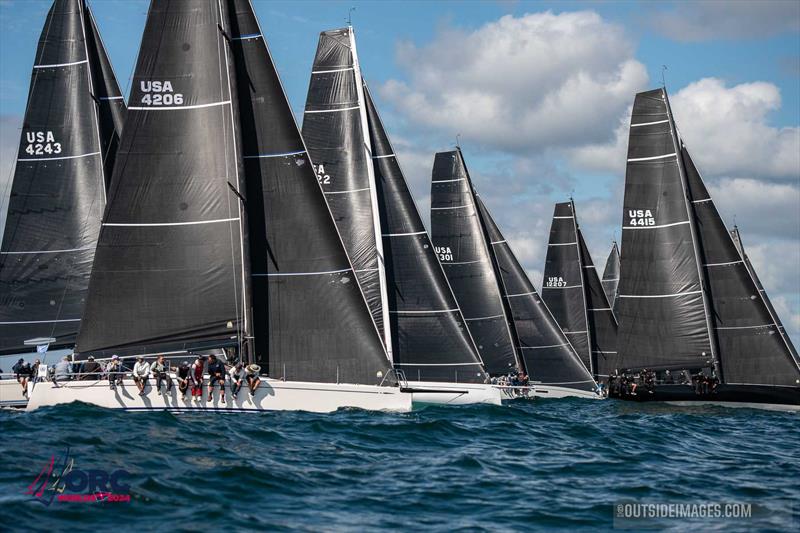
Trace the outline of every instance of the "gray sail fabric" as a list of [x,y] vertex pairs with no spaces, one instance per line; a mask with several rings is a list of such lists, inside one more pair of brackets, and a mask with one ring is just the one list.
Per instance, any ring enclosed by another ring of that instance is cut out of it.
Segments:
[[485,383],[487,377],[476,348],[420,216],[372,98],[365,86],[365,97],[373,157],[387,278],[394,365],[403,371],[408,379],[428,381]]
[[563,202],[555,205],[547,251],[542,288],[542,298],[580,357],[589,372],[596,373],[592,363],[589,337],[589,327],[584,292],[583,276],[574,211],[572,202]]
[[253,278],[254,331],[256,338],[256,358],[272,377],[306,381],[377,384],[391,369],[385,350],[322,192],[253,9],[248,0],[230,0],[232,15],[228,30],[234,52],[247,190],[250,254]]
[[571,345],[547,307],[538,294],[480,197],[475,196],[481,222],[492,245],[491,249],[500,275],[501,287],[508,306],[513,330],[519,343],[518,350],[530,379],[535,383],[589,391],[596,390],[596,383]]
[[224,32],[225,18],[218,0],[176,0],[151,3],[132,83],[129,105],[92,272],[84,320],[75,348],[82,354],[127,350],[145,352],[169,348],[235,344],[247,330],[244,320],[244,261],[243,238],[244,212],[235,191],[240,188],[239,158],[236,145],[233,93],[229,72],[230,56]]
[[708,327],[700,277],[685,193],[677,158],[665,93],[662,88],[637,94],[634,103],[630,128],[623,212],[619,293],[617,316],[620,325],[618,340],[618,361],[613,366],[618,369],[676,365],[694,368],[707,366],[712,358],[710,333]]
[[800,375],[800,367],[789,348],[746,265],[729,234],[686,148],[682,146],[681,155],[686,173],[689,195],[692,205],[711,302],[711,314],[717,337],[722,371],[722,381],[726,383],[797,386]]
[[607,298],[615,312],[618,299],[618,289],[620,274],[620,253],[616,241],[613,241],[612,248],[606,261],[602,279],[602,284]]
[[616,370],[612,366],[617,360],[617,344],[618,324],[594,265],[580,227],[578,227],[577,234],[583,272],[585,302],[589,326],[592,367],[597,376],[607,377]]
[[781,320],[769,298],[744,248],[740,233],[738,227],[734,226],[729,233],[737,249],[760,293],[762,298],[786,343],[796,361],[798,358],[798,353],[783,325]]
[[87,289],[105,202],[105,185],[114,160],[116,141],[124,114],[124,103],[120,98],[112,105],[99,97],[119,95],[118,88],[89,11],[82,0],[57,0],[49,11],[38,44],[9,202],[8,215],[0,249],[0,354],[32,350],[23,343],[34,338],[55,338],[52,347],[72,347],[84,312]]
[[370,156],[365,141],[367,134],[362,127],[361,106],[355,74],[350,27],[321,32],[312,70],[302,128],[302,134],[317,172],[318,179],[356,272],[357,277],[379,330],[384,337],[384,318],[378,254],[375,231],[375,215],[371,195],[372,181],[369,174]]
[[474,202],[471,182],[460,150],[436,153],[432,174],[431,199],[431,234],[437,254],[477,346],[486,370],[491,375],[501,375],[517,369],[517,360],[514,345],[493,264]]

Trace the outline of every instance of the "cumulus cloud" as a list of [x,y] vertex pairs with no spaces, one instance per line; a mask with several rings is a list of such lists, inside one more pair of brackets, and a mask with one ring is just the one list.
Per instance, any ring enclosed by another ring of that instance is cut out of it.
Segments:
[[407,72],[409,81],[389,80],[380,87],[380,93],[412,122],[452,133],[459,132],[472,141],[498,150],[531,153],[554,147],[602,141],[610,137],[608,123],[614,123],[629,104],[632,94],[647,85],[646,68],[633,58],[634,48],[620,27],[604,20],[593,11],[555,14],[548,12],[518,16],[506,15],[473,31],[449,28],[441,31],[431,42],[421,47],[407,42],[398,47],[398,62]]
[[761,0],[757,2],[739,1],[728,2],[715,0],[698,1],[678,2],[647,15],[652,28],[667,37],[683,42],[702,41],[717,39],[737,39],[766,37],[800,30],[800,4],[792,0]]

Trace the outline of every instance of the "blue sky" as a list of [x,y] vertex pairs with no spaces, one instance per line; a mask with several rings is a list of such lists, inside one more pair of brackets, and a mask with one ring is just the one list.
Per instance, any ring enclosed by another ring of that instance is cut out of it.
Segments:
[[[660,85],[662,65],[667,65],[666,79],[678,123],[728,225],[737,220],[756,267],[796,343],[800,340],[800,139],[800,2],[463,2],[255,1],[255,7],[296,115],[301,119],[318,32],[344,25],[351,5],[363,72],[372,89],[426,221],[430,170],[435,151],[451,148],[458,132],[475,182],[535,283],[540,284],[552,204],[573,194],[596,263],[602,266],[620,219],[627,114],[635,92]],[[10,177],[37,39],[50,2],[32,0],[2,0],[0,10],[0,180]],[[122,87],[127,87],[143,29],[148,0],[92,0],[91,5]]]

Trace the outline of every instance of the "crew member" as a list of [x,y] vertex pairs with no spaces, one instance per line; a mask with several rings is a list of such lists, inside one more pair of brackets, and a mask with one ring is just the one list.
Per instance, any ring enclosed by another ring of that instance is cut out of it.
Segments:
[[218,383],[220,387],[220,398],[222,403],[226,404],[225,395],[225,376],[226,374],[224,364],[216,358],[215,354],[210,354],[207,369],[210,378],[208,392],[208,402],[212,402],[214,386]]
[[178,380],[178,387],[181,398],[185,397],[185,394],[188,389],[191,380],[190,373],[190,366],[187,361],[183,361],[178,368],[176,375]]
[[200,403],[202,398],[203,376],[204,358],[198,355],[196,361],[192,364],[190,374],[192,381],[192,395],[193,399],[196,403]]
[[107,365],[106,370],[108,377],[110,389],[114,391],[117,385],[122,385],[124,373],[124,369],[118,355],[112,355],[111,359]]
[[145,361],[143,355],[136,356],[136,362],[133,369],[133,379],[139,390],[139,395],[141,396],[145,395],[144,391],[150,374],[150,365]]
[[246,372],[242,362],[237,362],[229,371],[231,385],[232,397],[234,402],[236,401],[239,392],[246,378]]
[[156,381],[157,394],[161,396],[161,387],[163,382],[166,381],[167,387],[167,394],[171,393],[173,386],[173,382],[168,372],[169,368],[165,361],[164,355],[159,355],[156,361],[151,365],[150,370]]
[[258,364],[251,364],[246,367],[246,379],[248,384],[250,397],[254,396],[256,391],[260,385],[261,381],[259,376],[261,368]]

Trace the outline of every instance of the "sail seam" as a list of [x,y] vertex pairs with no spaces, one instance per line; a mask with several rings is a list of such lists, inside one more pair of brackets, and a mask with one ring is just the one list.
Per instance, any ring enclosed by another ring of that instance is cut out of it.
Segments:
[[480,317],[472,318],[466,318],[465,316],[465,321],[472,321],[485,320],[499,318],[504,317],[504,315],[503,314],[499,314],[497,315]]
[[271,154],[246,155],[242,157],[245,159],[270,158],[282,157],[289,156],[305,154],[307,152],[304,150],[297,151]]
[[368,187],[364,188],[356,189],[349,190],[339,191],[326,191],[322,194],[328,195],[329,194],[343,194],[357,192],[369,191],[371,189]]
[[382,237],[389,237],[406,236],[410,236],[424,234],[427,232],[423,230],[424,231],[412,232],[404,233],[400,233],[382,234]]
[[705,263],[703,266],[707,267],[724,266],[732,265],[737,264],[744,263],[741,259],[736,261],[717,263]]
[[455,206],[441,207],[431,207],[431,210],[442,210],[459,209],[471,207],[473,206],[470,204],[466,204],[464,205]]
[[30,324],[40,324],[51,323],[70,322],[74,322],[82,320],[78,318],[76,319],[65,319],[49,320],[27,321],[18,321],[4,322],[0,322],[1,325]]
[[535,291],[531,291],[529,292],[513,294],[509,294],[505,295],[507,298],[523,296],[531,295],[536,293]]
[[63,67],[77,65],[81,64],[88,63],[88,59],[80,61],[56,64],[52,64],[34,65],[33,68],[36,69]]
[[519,346],[518,348],[525,350],[543,349],[559,347],[567,346],[570,343],[564,343],[560,344],[553,345],[535,346]]
[[583,330],[579,331],[563,331],[564,334],[582,334],[587,333],[587,330]]
[[260,34],[248,34],[246,35],[242,35],[237,37],[233,37],[230,39],[235,40],[243,40],[259,38],[264,37]]
[[390,310],[389,313],[394,314],[420,314],[441,313],[445,313],[456,312],[460,309],[456,308],[454,309],[428,310]]
[[125,98],[122,96],[104,96],[106,97],[101,97],[98,99],[106,101],[109,100],[122,100]]
[[556,219],[574,219],[574,216],[554,216],[551,218]]
[[354,67],[350,66],[352,67],[347,67],[343,68],[327,70],[320,70],[312,71],[312,74],[334,73],[338,72],[342,72],[354,70]]
[[562,246],[577,245],[577,242],[570,242],[566,243],[549,243],[548,246]]
[[432,180],[432,183],[436,183],[455,182],[464,181],[464,178],[457,178],[457,179],[437,180]]
[[251,276],[256,277],[272,277],[295,276],[302,276],[323,275],[339,273],[346,272],[353,270],[352,268],[344,268],[346,269],[333,270],[329,271],[307,272],[293,272],[285,273],[281,272],[269,273],[252,273]]
[[69,249],[49,250],[22,251],[12,251],[0,252],[0,255],[6,255],[29,254],[57,253],[63,253],[77,251],[81,251],[90,250],[94,249],[94,245],[89,247],[85,247]]
[[623,226],[622,230],[623,229],[632,229],[636,230],[643,229],[658,229],[662,228],[675,226],[689,224],[689,220],[684,221],[666,224],[651,226]]
[[629,125],[632,127],[638,127],[654,125],[665,123],[669,123],[669,119],[664,119],[664,120],[649,122],[634,124]]
[[580,288],[583,286],[581,285],[575,285],[571,286],[560,286],[562,287],[554,286],[548,286],[542,287],[542,290],[549,289],[563,289]]
[[479,259],[477,260],[458,262],[446,262],[440,263],[443,265],[458,265],[471,264],[480,263],[484,261],[483,259]]
[[694,200],[690,203],[702,203],[711,201],[713,199],[710,197],[708,198],[698,200]]
[[397,156],[393,153],[389,154],[372,156],[372,159],[380,159],[392,157],[396,157]]
[[223,101],[185,106],[150,106],[128,107],[127,110],[151,110],[155,111],[174,110],[187,110],[205,108],[231,104],[231,100],[225,100]]
[[[463,363],[407,363],[395,362],[392,364],[399,366],[480,366],[482,363],[475,361],[477,362]],[[453,387],[458,386],[454,382]]]
[[754,329],[772,327],[775,325],[771,323],[769,324],[749,326],[734,326],[726,327],[720,326],[714,328],[720,330],[726,330],[749,329]]
[[236,221],[240,220],[238,216],[233,218],[219,219],[204,221],[177,222],[171,223],[103,223],[103,226],[122,227],[150,227],[173,226],[198,225],[215,223]]
[[80,158],[93,156],[102,154],[98,151],[90,153],[72,156],[56,157],[34,158],[18,158],[17,161],[20,162],[27,162],[46,161],[63,160],[76,159]]
[[628,158],[627,161],[630,162],[648,161],[652,160],[665,159],[670,157],[677,156],[676,152],[655,156],[636,158]]
[[685,292],[668,294],[652,295],[627,295],[619,294],[618,297],[621,298],[655,298],[670,297],[686,295],[695,294],[699,294],[703,291],[699,290],[689,291]]
[[303,112],[307,114],[316,113],[320,113],[337,112],[353,110],[358,109],[361,107],[357,105],[356,106],[352,106],[344,108],[335,109],[317,110],[306,110]]
[[596,311],[594,312],[601,311],[610,311],[613,309],[611,308],[588,308],[587,311]]
[[491,241],[490,244],[492,244],[492,245],[505,243],[507,242],[504,238],[503,240],[495,241]]

